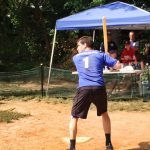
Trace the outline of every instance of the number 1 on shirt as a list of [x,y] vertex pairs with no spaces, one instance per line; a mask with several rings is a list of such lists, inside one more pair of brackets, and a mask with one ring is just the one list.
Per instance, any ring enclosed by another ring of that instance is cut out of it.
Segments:
[[89,66],[89,59],[90,58],[86,57],[83,59],[84,63],[84,67],[86,70]]

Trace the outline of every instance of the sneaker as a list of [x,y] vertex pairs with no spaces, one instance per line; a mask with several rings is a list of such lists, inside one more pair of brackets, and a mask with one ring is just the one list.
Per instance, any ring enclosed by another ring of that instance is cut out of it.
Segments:
[[113,147],[111,143],[110,142],[107,146],[106,144],[106,150],[113,150]]

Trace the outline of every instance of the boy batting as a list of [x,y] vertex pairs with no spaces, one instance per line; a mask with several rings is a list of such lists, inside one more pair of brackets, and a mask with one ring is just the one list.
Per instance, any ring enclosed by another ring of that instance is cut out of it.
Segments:
[[86,119],[91,102],[92,103],[96,106],[97,112],[97,116],[102,116],[102,122],[105,135],[106,139],[106,150],[113,150],[113,146],[111,140],[111,124],[109,116],[107,112],[107,97],[105,85],[103,77],[103,69],[105,65],[106,65],[115,69],[120,69],[121,66],[119,61],[111,57],[107,54],[99,51],[97,50],[93,50],[93,44],[92,37],[86,36],[82,36],[77,42],[77,48],[78,54],[77,54],[73,57],[73,61],[76,67],[78,73],[79,81],[78,89],[74,98],[71,112],[70,129],[70,150],[75,150],[76,144],[77,126],[78,120],[79,118],[84,119]]

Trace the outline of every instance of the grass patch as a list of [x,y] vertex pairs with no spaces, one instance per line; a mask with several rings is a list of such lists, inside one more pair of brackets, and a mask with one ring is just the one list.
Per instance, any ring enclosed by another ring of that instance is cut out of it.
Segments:
[[[141,112],[150,111],[150,99],[148,99],[146,100],[141,98],[141,99],[123,99],[109,100],[108,103],[108,110],[111,111],[137,111]],[[70,98],[47,96],[49,97],[33,96],[21,96],[23,97],[12,96],[8,97],[0,96],[0,105],[1,105],[7,101],[26,101],[26,102],[34,100],[35,101],[39,101],[37,102],[43,101],[49,104],[59,105],[60,104],[66,104],[66,106],[72,105],[72,99],[74,99],[70,97]],[[95,106],[91,105],[90,109],[94,109],[95,111]]]
[[137,111],[141,112],[150,111],[150,101],[145,101],[147,102],[140,100],[136,100],[132,101],[111,101],[108,103],[108,107],[109,111]]
[[8,109],[10,110],[6,110],[0,111],[0,122],[4,122],[9,123],[13,121],[11,120],[18,120],[19,118],[23,118],[31,115],[29,114],[24,114],[16,112],[13,112],[14,109]]

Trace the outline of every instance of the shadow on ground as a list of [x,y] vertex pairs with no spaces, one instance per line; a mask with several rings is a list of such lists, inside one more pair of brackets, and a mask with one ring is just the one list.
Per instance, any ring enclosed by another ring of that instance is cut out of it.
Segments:
[[150,150],[150,141],[146,141],[148,142],[141,142],[137,145],[139,145],[139,147],[130,149],[125,149],[128,150]]

